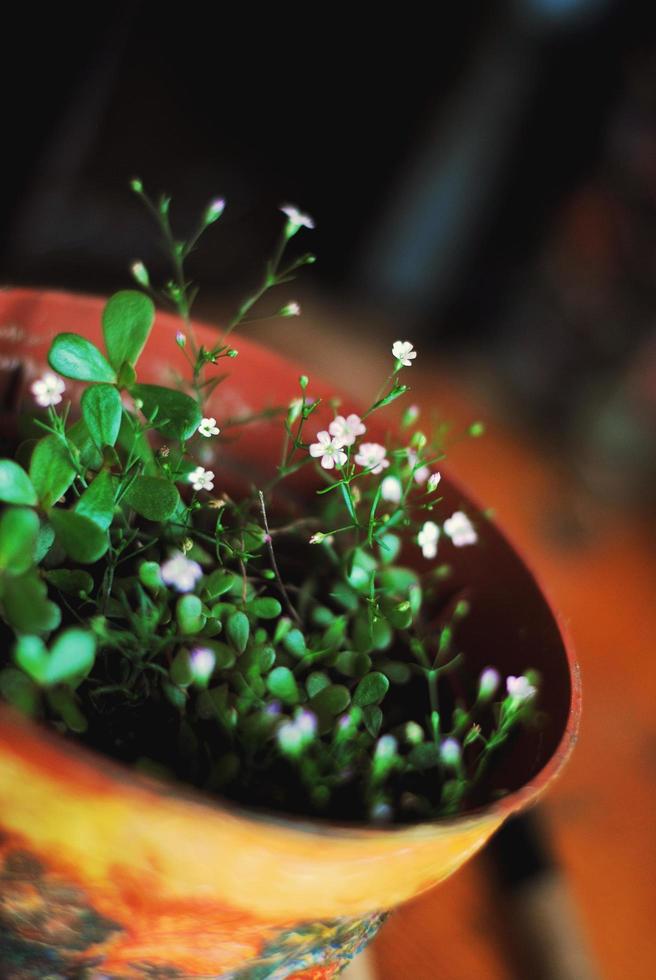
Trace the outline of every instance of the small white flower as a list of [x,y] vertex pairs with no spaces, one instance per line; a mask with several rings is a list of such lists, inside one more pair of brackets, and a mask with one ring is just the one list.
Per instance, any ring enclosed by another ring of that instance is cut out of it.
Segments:
[[457,511],[448,519],[444,523],[443,528],[445,533],[450,537],[452,542],[456,547],[460,547],[476,543],[478,539],[477,534],[471,522],[465,513],[461,511]]
[[133,277],[137,283],[145,287],[149,286],[149,274],[144,264],[141,261],[137,261],[131,264],[131,272]]
[[[425,465],[421,465],[414,470],[413,477],[415,481],[418,485],[422,485],[426,482],[430,475],[430,469]],[[417,452],[413,448],[409,448],[406,450],[409,463],[411,467],[417,466],[418,458]]]
[[300,710],[296,715],[294,721],[296,728],[307,738],[312,739],[317,731],[318,724],[316,715],[312,712],[307,710]]
[[46,372],[42,377],[32,383],[31,390],[38,405],[42,407],[48,407],[58,405],[62,400],[62,395],[65,390],[65,384],[58,376],[51,372]]
[[421,548],[423,554],[426,559],[432,559],[436,557],[440,530],[437,524],[432,521],[426,521],[423,525],[417,537],[417,542]]
[[218,198],[211,201],[205,212],[204,220],[206,224],[210,224],[217,220],[222,214],[225,209],[225,200],[222,198]]
[[494,668],[490,667],[483,670],[479,679],[479,684],[478,697],[483,700],[488,700],[495,694],[500,682],[500,677],[499,672]]
[[347,461],[347,454],[343,452],[341,439],[332,438],[328,431],[324,430],[317,433],[317,442],[310,445],[309,450],[311,456],[315,458],[321,458],[321,466],[326,469],[332,469],[335,465],[340,466],[344,465]]
[[447,738],[442,743],[440,747],[440,756],[443,764],[449,767],[457,767],[461,758],[461,747],[457,740],[453,738]]
[[210,677],[214,669],[216,662],[216,655],[210,648],[204,647],[198,647],[193,650],[190,655],[190,667],[194,680],[201,685],[206,684]]
[[518,677],[512,676],[508,676],[506,681],[507,693],[517,705],[525,703],[532,699],[537,692],[537,688],[532,684],[526,676],[522,675]]
[[406,739],[410,744],[415,745],[420,744],[424,739],[424,732],[420,725],[413,721],[411,721],[405,724],[405,735]]
[[200,465],[188,474],[188,478],[192,485],[194,490],[198,491],[202,490],[211,491],[214,487],[214,472],[206,470]]
[[432,473],[428,479],[427,487],[427,491],[430,493],[435,492],[441,480],[441,473],[437,472],[436,473]]
[[295,206],[288,204],[280,206],[280,210],[288,217],[287,235],[290,237],[298,231],[301,227],[305,227],[309,229],[314,229],[315,224],[312,218],[308,215],[302,212]]
[[326,536],[323,532],[317,532],[311,536],[309,540],[309,544],[319,544],[323,542]]
[[298,756],[313,740],[317,731],[317,717],[310,711],[302,709],[297,711],[294,719],[283,722],[277,729],[276,736],[280,749],[285,753],[292,756]]
[[375,754],[375,759],[387,761],[393,759],[397,752],[398,744],[396,738],[391,735],[387,734],[380,737],[376,745]]
[[347,417],[339,415],[330,423],[329,428],[331,435],[339,439],[344,446],[350,446],[354,444],[358,436],[364,434],[366,428],[357,414],[351,414]]
[[160,573],[163,581],[181,592],[189,592],[193,590],[198,580],[202,577],[203,573],[201,566],[196,562],[187,558],[181,553],[176,553],[173,557],[166,561],[161,567]]
[[220,434],[220,429],[216,425],[216,419],[212,417],[207,418],[203,418],[200,423],[197,430],[199,434],[207,438]]
[[370,469],[373,474],[377,475],[390,465],[386,457],[386,450],[384,446],[376,443],[361,443],[354,462],[362,467]]
[[400,480],[394,476],[388,476],[382,481],[381,488],[381,495],[384,500],[395,503],[401,502],[402,494],[402,486]]
[[280,310],[278,315],[281,317],[290,317],[299,316],[301,313],[301,308],[298,302],[293,301],[287,304]]
[[412,343],[408,341],[403,341],[397,340],[393,345],[392,350],[393,356],[400,361],[403,366],[408,367],[412,366],[412,360],[416,358],[417,354]]
[[176,341],[177,345],[181,348],[185,348],[186,344],[186,335],[181,331],[176,331]]

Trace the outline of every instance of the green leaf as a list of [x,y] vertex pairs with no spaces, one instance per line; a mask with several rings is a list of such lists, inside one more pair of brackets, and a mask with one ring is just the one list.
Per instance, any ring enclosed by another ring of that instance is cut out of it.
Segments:
[[86,389],[83,394],[81,400],[82,415],[90,435],[97,447],[101,449],[105,446],[114,446],[117,440],[121,424],[122,410],[121,396],[115,386],[108,384],[97,384]]
[[414,746],[411,750],[408,756],[409,763],[414,767],[422,771],[438,766],[440,763],[439,749],[435,743],[427,742]]
[[316,671],[309,674],[305,682],[306,690],[310,698],[314,697],[317,694],[324,688],[329,686],[331,682],[329,676],[324,672],[320,671]]
[[26,508],[12,507],[5,510],[0,519],[0,572],[5,571],[11,575],[21,575],[31,567],[35,560],[35,553],[40,524],[37,514],[32,510]]
[[382,726],[383,718],[383,711],[376,705],[366,705],[363,710],[363,720],[366,728],[370,735],[376,739]]
[[271,672],[266,679],[266,683],[269,690],[273,696],[282,700],[285,704],[292,705],[297,704],[299,699],[299,695],[297,683],[291,670],[285,667],[275,667]]
[[353,697],[353,703],[361,707],[378,703],[382,701],[389,688],[389,680],[385,675],[377,671],[373,671],[362,678],[355,691]]
[[4,699],[26,715],[35,715],[39,704],[39,691],[30,678],[21,671],[13,668],[6,668],[0,672],[0,694]]
[[109,360],[117,372],[124,364],[135,365],[146,343],[154,322],[155,308],[151,298],[135,290],[124,290],[113,295],[106,304],[102,317],[102,322],[105,344]]
[[75,505],[75,513],[82,515],[93,521],[100,528],[105,531],[110,527],[114,516],[115,496],[115,479],[108,471],[103,470],[96,477],[90,485],[84,492]]
[[180,495],[175,485],[168,480],[163,478],[150,476],[139,476],[133,482],[123,499],[130,507],[143,517],[154,522],[164,522],[174,514],[180,502]]
[[249,602],[248,607],[249,611],[259,618],[264,619],[275,619],[281,614],[282,608],[281,604],[277,599],[270,597],[259,597]]
[[42,686],[49,686],[60,683],[76,684],[89,673],[95,660],[96,639],[91,632],[76,628],[71,628],[62,632],[56,639],[49,653],[40,637],[32,635],[19,637],[14,654],[16,663],[35,681]]
[[306,652],[306,644],[304,636],[300,630],[293,628],[287,632],[282,641],[284,646],[288,653],[297,658],[302,658]]
[[313,697],[309,703],[309,708],[321,716],[325,713],[335,716],[346,710],[350,703],[351,697],[348,689],[342,685],[331,684],[323,688]]
[[57,569],[44,572],[44,576],[47,582],[65,594],[77,597],[90,594],[94,584],[93,579],[89,573],[82,570]]
[[206,624],[206,617],[203,612],[203,605],[200,599],[196,596],[192,594],[188,594],[181,597],[176,604],[176,617],[181,630],[185,634],[190,635],[194,635],[200,632]]
[[193,681],[193,675],[191,666],[189,650],[181,650],[176,655],[171,663],[170,672],[170,677],[173,683],[181,687],[189,687]]
[[372,662],[370,657],[365,652],[347,651],[343,651],[337,658],[335,665],[337,670],[346,676],[353,678],[363,678],[371,668]]
[[65,377],[81,381],[114,383],[116,379],[115,372],[95,345],[85,338],[77,334],[71,333],[63,333],[55,336],[48,355],[48,362],[53,369]]
[[84,419],[80,418],[71,426],[67,429],[66,436],[69,442],[73,444],[77,449],[79,453],[79,460],[82,467],[97,470],[103,465],[103,458],[102,454],[92,439]]
[[380,559],[383,564],[390,564],[395,560],[399,553],[401,548],[401,539],[396,535],[389,533],[384,535],[380,538],[379,545],[379,549]]
[[0,460],[0,500],[6,503],[31,506],[36,505],[38,498],[32,483],[24,469],[11,459]]
[[54,531],[51,525],[45,521],[40,524],[35,550],[35,563],[39,564],[45,556],[50,550],[54,541]]
[[76,475],[76,471],[66,447],[60,438],[53,434],[39,440],[33,451],[30,463],[30,477],[42,506],[49,508],[63,496],[72,484]]
[[232,572],[221,569],[218,569],[213,572],[204,580],[203,587],[207,594],[208,600],[211,601],[230,591],[238,581],[241,584],[239,577]]
[[85,717],[80,710],[75,696],[71,690],[65,687],[54,687],[47,692],[47,698],[52,709],[59,715],[62,720],[71,731],[80,734],[86,731],[88,725]]
[[18,632],[23,633],[48,632],[58,627],[61,620],[61,613],[59,607],[47,598],[47,588],[36,571],[32,569],[22,576],[7,577],[3,586],[3,598],[4,616],[9,624]]
[[247,615],[240,611],[231,614],[226,621],[226,635],[239,654],[244,652],[248,643],[250,631],[250,625]]
[[109,545],[109,538],[107,533],[94,521],[88,517],[70,510],[54,509],[49,513],[49,518],[55,531],[56,538],[70,558],[83,564],[95,562],[106,553]]
[[201,413],[196,401],[182,392],[176,390],[154,385],[138,384],[131,389],[132,396],[142,402],[142,410],[145,416],[150,419],[154,428],[167,437],[183,441],[189,438],[195,433],[202,418]]

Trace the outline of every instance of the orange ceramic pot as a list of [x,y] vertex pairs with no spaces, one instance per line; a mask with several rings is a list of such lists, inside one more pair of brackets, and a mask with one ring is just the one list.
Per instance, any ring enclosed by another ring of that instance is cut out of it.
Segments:
[[[580,709],[578,672],[558,625],[533,576],[496,528],[481,518],[481,546],[458,552],[452,586],[466,588],[475,612],[463,622],[460,641],[474,670],[492,662],[508,674],[533,666],[542,672],[547,728],[516,741],[495,778],[506,794],[496,802],[453,819],[389,829],[337,825],[242,809],[226,801],[145,777],[0,708],[0,975],[8,980],[51,977],[130,978],[330,978],[371,939],[388,910],[444,879],[476,852],[509,814],[533,802],[559,771],[574,744]],[[0,394],[6,431],[31,379],[43,369],[51,337],[62,330],[77,331],[100,344],[101,299],[10,289],[0,295]],[[298,391],[299,367],[240,337],[230,384],[217,390],[211,412],[220,420],[289,401]],[[218,475],[233,468],[252,478],[274,463],[278,450],[278,430],[264,425],[245,427],[238,458],[223,457],[214,464]],[[174,318],[160,314],[140,368],[140,381],[159,381],[184,368]],[[461,490],[445,480],[446,505],[474,507]],[[208,346],[217,334],[201,325],[197,336]],[[332,394],[313,379],[312,395]]]

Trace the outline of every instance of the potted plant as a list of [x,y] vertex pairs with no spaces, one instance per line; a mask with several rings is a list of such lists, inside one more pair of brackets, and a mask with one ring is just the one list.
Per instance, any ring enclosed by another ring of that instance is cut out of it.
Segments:
[[267,290],[288,281],[312,256],[286,261],[287,245],[311,219],[286,206],[282,238],[261,284],[222,334],[191,322],[192,291],[183,263],[202,232],[220,217],[224,203],[212,202],[189,243],[172,236],[167,198],[152,202],[134,181],[169,245],[174,275],[163,294],[179,315],[155,313],[149,274],[140,262],[132,270],[142,291],[124,290],[108,300],[16,289],[0,295],[4,457],[0,463],[0,601],[4,639],[0,659],[0,915],[3,976],[318,978],[334,976],[373,935],[389,909],[449,875],[482,845],[508,814],[533,801],[563,764],[575,737],[579,708],[577,669],[536,581],[494,525],[439,469],[445,451],[441,433],[424,433],[412,405],[395,418],[416,354],[410,342],[398,341],[390,353],[390,375],[367,405],[359,409],[275,354],[231,334]]

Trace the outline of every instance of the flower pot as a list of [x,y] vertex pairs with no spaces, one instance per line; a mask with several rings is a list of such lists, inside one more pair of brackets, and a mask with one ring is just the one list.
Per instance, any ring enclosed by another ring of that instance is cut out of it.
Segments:
[[[459,640],[474,671],[492,662],[509,675],[532,665],[542,673],[547,727],[516,740],[497,769],[489,792],[504,788],[505,796],[456,818],[386,829],[337,825],[244,809],[229,802],[141,775],[18,716],[7,708],[0,709],[0,960],[2,977],[136,977],[325,978],[336,976],[349,958],[371,939],[388,910],[444,879],[480,848],[505,817],[535,801],[562,766],[574,743],[580,710],[578,673],[557,623],[533,576],[496,528],[480,518],[480,546],[457,552],[450,588],[466,588],[475,612],[463,622]],[[77,331],[100,344],[101,299],[10,289],[0,295],[0,382],[4,435],[14,422],[14,411],[43,367],[52,335],[63,330]],[[288,402],[298,392],[299,367],[240,337],[230,384],[215,391],[213,414],[220,420]],[[221,479],[232,470],[253,480],[276,464],[280,427],[265,422],[244,428],[237,457],[224,450],[214,466]],[[175,341],[176,319],[160,314],[140,366],[140,381],[161,381],[186,365]],[[475,508],[459,488],[444,479],[446,506]],[[197,338],[208,346],[215,333],[199,325]],[[312,379],[313,396],[333,393]]]

